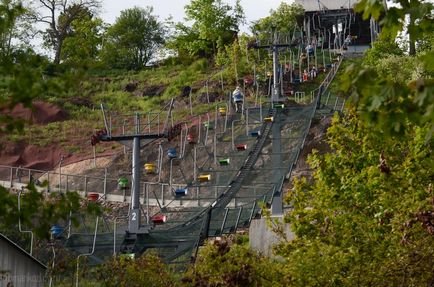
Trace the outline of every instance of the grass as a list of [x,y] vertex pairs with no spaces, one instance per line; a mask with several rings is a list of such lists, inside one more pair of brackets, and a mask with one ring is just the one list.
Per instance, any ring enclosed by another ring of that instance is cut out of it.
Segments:
[[[193,87],[195,91],[192,95],[194,109],[192,114],[197,115],[215,110],[216,103],[202,103],[199,99],[200,95],[206,92],[205,83],[208,79],[211,86],[216,87],[221,92],[220,82],[223,75],[224,86],[226,90],[231,90],[232,86],[228,86],[228,83],[234,83],[233,67],[228,67],[223,70],[211,66],[208,59],[199,59],[188,65],[180,64],[149,68],[139,71],[107,70],[99,70],[89,71],[87,75],[80,77],[80,81],[74,84],[63,92],[59,90],[59,95],[49,94],[45,98],[48,102],[55,103],[67,110],[70,116],[69,120],[62,122],[57,122],[44,125],[37,125],[26,128],[23,133],[8,134],[7,139],[15,142],[24,141],[43,147],[53,143],[60,143],[70,152],[80,152],[80,148],[69,141],[73,139],[89,137],[95,129],[103,128],[103,123],[99,105],[103,102],[110,111],[124,113],[158,111],[172,98],[179,98],[183,87],[188,86]],[[124,91],[125,85],[136,82],[138,91],[143,91],[153,87],[158,87],[165,90],[160,96],[137,96],[132,93]],[[184,98],[184,105],[174,111],[174,121],[181,121],[190,114],[188,98]],[[300,88],[305,91],[307,96],[315,89],[323,78],[325,74],[320,74],[318,78],[314,81],[302,84]],[[238,70],[253,71],[253,66]],[[322,56],[318,55],[318,64],[322,64]],[[329,61],[329,54],[325,54],[327,64]],[[266,69],[258,65],[257,71]],[[209,92],[213,92],[216,88],[209,88]],[[336,84],[332,83],[331,90]],[[243,75],[239,74],[240,80]]]

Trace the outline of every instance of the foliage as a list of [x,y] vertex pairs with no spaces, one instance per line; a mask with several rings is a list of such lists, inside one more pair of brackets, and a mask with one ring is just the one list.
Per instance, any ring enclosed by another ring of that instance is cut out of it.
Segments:
[[[377,19],[382,15],[380,22],[382,29],[380,42],[374,44],[372,50],[368,52],[367,65],[362,67],[354,66],[347,69],[346,76],[342,78],[342,90],[350,94],[360,110],[368,121],[377,123],[385,132],[393,134],[403,133],[408,121],[421,125],[427,122],[430,126],[430,132],[426,138],[431,138],[434,131],[434,82],[434,49],[426,45],[433,36],[434,26],[433,15],[434,7],[432,3],[426,1],[400,0],[393,1],[399,5],[391,7],[385,12],[382,1],[368,1],[362,0],[357,6],[357,10],[362,12],[365,18],[372,16]],[[406,29],[409,33],[409,56],[398,56],[401,54],[394,44],[385,42],[384,39],[395,39],[396,35]],[[415,43],[421,43],[421,48],[416,55]],[[405,21],[408,15],[410,21]],[[395,76],[401,74],[400,78]]]
[[[0,92],[0,110],[11,110],[18,104],[31,108],[33,99],[44,96],[49,96],[57,92],[60,86],[68,91],[70,75],[55,79],[44,76],[48,65],[47,59],[29,50],[13,49],[0,55]],[[17,205],[17,196],[0,186],[0,222],[7,226],[16,224],[19,217],[23,225],[33,230],[37,237],[47,238],[49,234],[49,227],[60,220],[65,220],[71,211],[76,211],[80,207],[78,194],[74,193],[60,194],[61,193],[46,194],[38,192],[33,183],[29,183],[27,192],[22,195],[22,209],[18,212]],[[0,31],[13,30],[22,10],[22,6],[1,6],[0,13]],[[7,114],[2,112],[0,116],[0,132],[3,133],[23,130],[25,122],[13,118]],[[78,74],[74,74],[76,81]]]
[[117,257],[107,262],[99,268],[95,275],[98,281],[102,282],[104,286],[130,286],[132,287],[151,286],[155,287],[160,286],[164,287],[175,286],[174,281],[174,274],[168,271],[168,266],[161,262],[161,260],[155,255],[144,255],[137,259],[131,259],[123,257]]
[[282,265],[265,257],[259,255],[249,249],[248,247],[236,244],[231,244],[225,237],[221,240],[217,240],[212,243],[207,244],[201,251],[197,262],[187,272],[182,280],[185,286],[286,286],[284,276],[280,271]]
[[[20,218],[23,228],[32,230],[37,237],[48,239],[51,225],[58,223],[66,222],[70,214],[80,210],[80,198],[79,194],[74,192],[62,193],[46,193],[38,191],[33,183],[30,181],[26,191],[22,193],[20,203],[22,209],[18,210],[18,197],[2,187],[0,187],[0,199],[2,203],[0,207],[0,220],[4,226],[9,226],[18,224],[18,218]],[[100,209],[95,206],[89,206],[88,213],[99,213]]]
[[45,45],[50,48],[51,48],[54,53],[54,64],[59,64],[61,59],[62,51],[64,42],[67,37],[71,36],[72,28],[72,24],[75,20],[87,17],[98,9],[100,4],[100,0],[76,0],[72,1],[52,0],[39,0],[34,3],[35,8],[34,9],[33,18],[35,22],[47,25],[49,27],[43,32]]
[[2,0],[0,3],[0,55],[3,56],[9,55],[12,49],[12,39],[13,39],[17,29],[16,23],[25,13],[25,9],[20,2],[9,0]]
[[294,207],[285,217],[297,237],[293,242],[279,244],[276,252],[287,259],[286,267],[293,286],[424,286],[433,280],[433,270],[431,262],[434,258],[434,229],[431,222],[434,209],[432,180],[434,176],[433,140],[425,142],[427,129],[408,124],[407,133],[399,138],[386,137],[382,134],[372,132],[372,127],[361,121],[353,109],[349,115],[341,119],[336,114],[328,131],[328,143],[335,152],[323,155],[315,152],[309,157],[309,162],[314,171],[312,185],[305,179],[294,180],[294,188],[288,195],[287,201]]
[[179,55],[187,54],[195,56],[199,56],[214,55],[217,51],[217,44],[224,45],[232,43],[236,37],[240,25],[244,20],[244,13],[240,5],[239,0],[237,0],[234,7],[224,3],[220,0],[194,0],[185,6],[186,20],[193,23],[191,28],[181,23],[175,24],[175,34],[168,47],[174,49]]
[[392,39],[381,34],[378,40],[372,44],[374,48],[367,50],[364,59],[363,57],[363,62],[367,65],[373,66],[380,62],[384,57],[393,56],[391,55],[399,56],[403,56],[404,52],[400,49],[397,43]]
[[296,28],[298,23],[300,19],[303,19],[304,11],[301,5],[296,3],[288,4],[282,1],[278,8],[275,10],[272,9],[269,16],[260,19],[252,23],[251,29],[254,34],[269,33],[273,27],[277,29],[275,30],[282,33],[287,33],[292,32],[294,28]]
[[77,19],[73,20],[71,23],[71,31],[69,36],[64,40],[61,58],[64,62],[70,65],[77,66],[89,65],[89,63],[95,62],[99,59],[99,54],[102,43],[102,36],[105,28],[102,19],[94,17],[92,14],[88,13]]
[[103,59],[110,67],[127,69],[132,70],[138,70],[144,68],[155,55],[157,50],[164,42],[165,31],[163,25],[159,22],[157,17],[153,15],[153,7],[148,7],[145,9],[137,7],[121,11],[121,15],[116,19],[116,23],[112,26],[108,28],[104,45],[103,55]]

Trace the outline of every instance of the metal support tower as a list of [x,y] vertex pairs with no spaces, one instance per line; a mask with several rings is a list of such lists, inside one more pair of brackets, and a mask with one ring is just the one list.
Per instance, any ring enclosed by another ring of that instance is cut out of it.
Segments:
[[[281,44],[279,43],[278,34],[274,27],[272,33],[273,39],[273,43],[270,45],[256,45],[255,49],[267,48],[272,50],[273,54],[273,88],[271,100],[271,105],[273,105],[286,100],[281,97],[279,83],[279,72],[279,48],[291,47],[290,43]],[[280,187],[282,158],[281,147],[281,116],[279,112],[277,112],[274,117],[272,129],[272,159],[275,169],[273,177],[273,182],[276,187]],[[283,209],[282,194],[280,189],[276,188],[272,205],[272,215],[283,215]]]
[[[161,132],[158,129],[157,133],[143,133],[142,129],[141,129],[140,114],[136,112],[134,119],[135,128],[133,134],[129,134],[113,135],[111,123],[108,122],[104,109],[104,107],[101,103],[102,114],[103,112],[104,121],[107,133],[101,136],[100,141],[116,141],[132,148],[132,175],[131,198],[130,211],[129,209],[128,232],[131,234],[149,233],[150,226],[148,220],[145,225],[141,222],[140,193],[142,168],[140,160],[140,151],[144,146],[142,143],[143,140],[153,140],[161,138],[166,138],[168,134],[167,132]],[[165,130],[169,123],[169,119],[173,103],[172,99],[169,109],[165,125]]]

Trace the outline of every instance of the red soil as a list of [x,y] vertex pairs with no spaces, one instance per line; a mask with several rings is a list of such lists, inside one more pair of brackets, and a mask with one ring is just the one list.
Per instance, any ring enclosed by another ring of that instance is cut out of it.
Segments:
[[[42,170],[51,170],[57,166],[63,156],[63,164],[68,164],[93,157],[93,150],[90,144],[90,139],[83,138],[81,141],[74,140],[74,144],[85,148],[85,152],[75,153],[70,153],[57,144],[53,144],[43,147],[36,146],[25,142],[4,142],[0,144],[0,165],[12,166]],[[23,119],[33,124],[46,124],[51,122],[62,121],[68,118],[68,113],[56,105],[39,101],[34,101],[32,110],[24,107],[21,104],[16,106],[12,111],[2,110],[0,112],[8,114],[15,118]],[[110,150],[102,154],[98,154],[98,156],[113,154],[117,150]]]

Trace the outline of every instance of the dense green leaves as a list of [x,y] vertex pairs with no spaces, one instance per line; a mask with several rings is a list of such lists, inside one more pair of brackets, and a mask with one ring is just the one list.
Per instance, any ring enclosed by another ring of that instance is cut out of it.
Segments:
[[261,256],[250,250],[245,246],[238,244],[231,244],[225,237],[205,246],[201,251],[199,258],[195,265],[189,269],[182,281],[188,286],[284,286],[285,276],[281,271],[282,265],[265,257]]
[[[377,19],[382,15],[380,22],[382,30],[380,40],[373,44],[373,48],[369,51],[363,67],[355,66],[349,68],[342,82],[342,89],[347,93],[351,94],[362,114],[372,123],[376,124],[386,132],[394,134],[401,134],[405,132],[405,128],[408,121],[420,125],[428,123],[431,129],[426,138],[432,137],[434,130],[434,75],[434,53],[433,46],[429,44],[432,40],[434,28],[433,14],[434,8],[433,4],[427,1],[397,0],[394,6],[385,11],[382,1],[360,1],[356,9],[364,13],[365,17],[373,17]],[[393,41],[399,32],[408,32],[409,56],[405,55],[405,51],[400,51]]]
[[291,5],[284,2],[281,2],[280,6],[275,10],[270,10],[270,15],[255,22],[253,24],[251,28],[254,34],[261,33],[269,33],[274,26],[278,32],[285,33],[293,32],[294,28],[298,26],[297,25],[299,19],[303,19],[303,15],[304,11],[301,5],[293,3]]
[[92,14],[88,13],[82,17],[71,22],[71,35],[64,40],[61,58],[66,64],[77,66],[88,65],[91,63],[95,63],[99,58],[100,50],[102,43],[104,28],[105,28],[102,19],[94,17]]
[[168,266],[162,263],[162,262],[156,255],[145,255],[135,260],[126,258],[115,258],[107,262],[99,268],[95,277],[106,286],[135,287],[147,286],[160,287],[158,286],[165,287],[175,286],[174,273],[169,272]]
[[431,226],[432,214],[434,210],[432,184],[434,173],[433,141],[425,142],[427,129],[411,125],[406,127],[410,132],[397,140],[378,133],[372,133],[370,127],[364,124],[353,111],[347,116],[341,119],[336,115],[328,132],[328,141],[334,153],[322,155],[315,152],[308,159],[314,171],[312,184],[305,179],[295,180],[295,186],[288,196],[288,201],[294,208],[286,217],[297,237],[293,242],[283,243],[276,249],[277,253],[288,259],[287,264],[289,274],[294,278],[293,286],[402,286],[403,282],[412,282],[416,287],[430,282],[433,270],[430,262],[434,259],[434,234]]
[[239,0],[237,0],[234,7],[224,3],[220,0],[194,0],[185,6],[186,20],[193,23],[191,27],[185,25],[181,23],[176,24],[175,29],[175,35],[170,43],[169,47],[175,50],[180,55],[187,53],[194,56],[199,56],[214,55],[217,51],[218,43],[222,46],[233,43],[239,30],[239,25],[244,22],[244,13],[240,5]]
[[108,65],[112,67],[138,70],[144,68],[156,54],[158,49],[164,42],[164,37],[165,31],[163,25],[159,22],[157,17],[152,14],[153,10],[151,7],[143,8],[136,7],[122,11],[115,24],[108,28],[104,45],[103,54],[103,59]]

